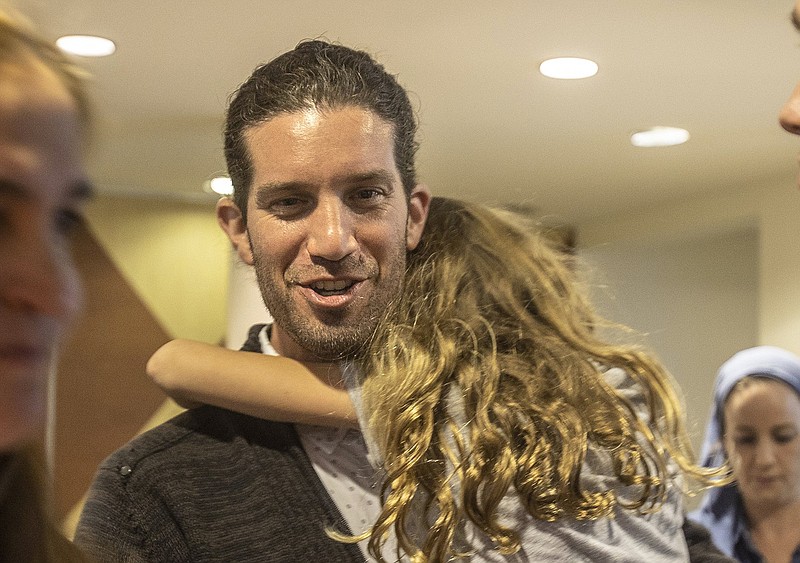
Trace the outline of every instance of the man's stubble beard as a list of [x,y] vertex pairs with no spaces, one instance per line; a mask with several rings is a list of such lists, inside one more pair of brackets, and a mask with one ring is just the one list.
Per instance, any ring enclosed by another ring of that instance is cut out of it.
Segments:
[[290,287],[281,278],[279,287],[275,287],[271,277],[272,268],[257,253],[253,255],[256,278],[265,305],[277,325],[304,349],[321,360],[337,360],[355,357],[366,348],[373,336],[378,323],[401,294],[404,281],[406,261],[406,251],[404,243],[379,274],[368,302],[361,309],[359,315],[333,313],[319,317],[299,310],[292,298]]

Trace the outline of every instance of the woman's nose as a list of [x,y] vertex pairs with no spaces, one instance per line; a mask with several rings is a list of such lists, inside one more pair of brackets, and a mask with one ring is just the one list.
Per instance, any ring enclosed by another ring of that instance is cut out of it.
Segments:
[[81,293],[78,277],[67,248],[61,243],[51,241],[47,235],[40,233],[24,233],[16,242],[6,241],[7,246],[2,254],[6,255],[0,276],[0,299],[6,307],[34,312],[48,316],[66,319],[76,312],[80,305]]

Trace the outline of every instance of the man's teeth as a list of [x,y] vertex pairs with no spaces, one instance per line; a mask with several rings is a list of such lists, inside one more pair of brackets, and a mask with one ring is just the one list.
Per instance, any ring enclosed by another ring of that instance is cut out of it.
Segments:
[[317,282],[311,285],[312,289],[320,291],[340,291],[352,285],[352,281],[324,281],[320,282]]

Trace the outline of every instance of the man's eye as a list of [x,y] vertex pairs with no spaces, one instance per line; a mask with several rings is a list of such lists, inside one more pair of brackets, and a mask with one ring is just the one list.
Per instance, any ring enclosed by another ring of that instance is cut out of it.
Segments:
[[274,200],[269,203],[266,209],[268,212],[278,217],[283,217],[287,218],[301,215],[307,211],[309,207],[308,205],[309,201],[307,199],[300,197],[286,197]]
[[774,440],[778,443],[785,444],[790,442],[796,438],[797,434],[795,433],[782,433],[774,436]]
[[294,206],[299,204],[301,200],[295,197],[289,198],[283,198],[272,203],[273,206],[282,207],[289,207]]
[[303,199],[296,197],[286,197],[274,201],[269,205],[270,209],[278,213],[298,209],[303,203]]
[[379,198],[383,195],[383,191],[377,188],[362,188],[355,191],[354,196],[357,200],[363,201],[367,201]]

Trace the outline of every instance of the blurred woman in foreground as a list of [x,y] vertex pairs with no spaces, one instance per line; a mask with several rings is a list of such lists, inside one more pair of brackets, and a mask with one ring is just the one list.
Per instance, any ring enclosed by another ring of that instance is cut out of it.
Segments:
[[78,72],[56,48],[10,17],[0,11],[0,561],[81,561],[77,551],[50,526],[38,448],[32,444],[45,424],[47,377],[53,353],[62,335],[80,305],[80,287],[66,241],[70,227],[79,217],[89,189],[83,162],[84,139],[89,119],[85,94]]

